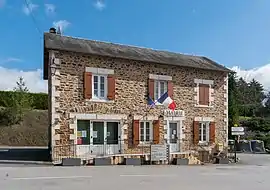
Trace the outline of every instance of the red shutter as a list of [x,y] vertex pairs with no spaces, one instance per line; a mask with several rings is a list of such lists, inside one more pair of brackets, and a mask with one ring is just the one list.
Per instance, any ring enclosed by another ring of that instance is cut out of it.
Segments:
[[113,75],[108,75],[107,78],[108,85],[108,89],[107,98],[110,100],[114,100],[115,98],[115,76]]
[[139,144],[139,127],[140,129],[139,124],[139,120],[133,120],[133,145],[136,146]]
[[199,121],[194,121],[193,124],[193,129],[194,143],[195,145],[199,143]]
[[153,79],[149,79],[148,82],[148,94],[153,101],[154,99],[154,80]]
[[84,98],[87,99],[91,99],[92,97],[92,73],[90,72],[85,72],[84,75]]
[[168,92],[169,98],[170,96],[173,100],[173,86],[172,81],[168,81]]
[[153,123],[153,138],[154,144],[159,144],[160,138],[160,124],[159,120],[154,120]]
[[209,140],[211,144],[214,143],[215,143],[215,122],[210,122],[209,129]]
[[209,85],[206,85],[204,88],[204,95],[205,101],[205,105],[209,105],[210,100],[209,95]]
[[199,85],[199,105],[204,105],[205,103],[205,101],[204,94],[205,96],[204,91],[204,85],[200,84]]

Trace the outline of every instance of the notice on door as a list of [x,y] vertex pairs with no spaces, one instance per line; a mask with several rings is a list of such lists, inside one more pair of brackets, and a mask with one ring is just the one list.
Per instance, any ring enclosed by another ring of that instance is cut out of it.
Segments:
[[97,131],[93,131],[93,138],[97,138],[98,136]]

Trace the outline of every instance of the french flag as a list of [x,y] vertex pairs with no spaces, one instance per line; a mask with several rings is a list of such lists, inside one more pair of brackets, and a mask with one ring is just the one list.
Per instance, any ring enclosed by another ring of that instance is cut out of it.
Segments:
[[176,106],[175,102],[169,97],[168,92],[167,92],[163,94],[157,101],[162,104],[166,107],[172,110],[175,110]]
[[151,108],[155,107],[155,103],[149,95],[147,101],[149,106],[150,105]]

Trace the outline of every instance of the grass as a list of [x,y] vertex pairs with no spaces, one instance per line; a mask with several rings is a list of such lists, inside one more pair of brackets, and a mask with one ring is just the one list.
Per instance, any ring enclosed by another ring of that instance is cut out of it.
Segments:
[[21,124],[10,126],[0,126],[0,146],[47,146],[48,144],[48,126],[49,122],[48,117],[48,111],[46,110],[34,110],[25,114],[24,120]]

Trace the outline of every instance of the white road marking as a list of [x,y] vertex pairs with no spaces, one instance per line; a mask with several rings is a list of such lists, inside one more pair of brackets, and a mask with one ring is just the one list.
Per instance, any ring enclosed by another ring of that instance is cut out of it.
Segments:
[[46,180],[61,179],[70,179],[85,178],[92,178],[92,176],[47,176],[49,177],[43,176],[45,177],[30,177],[14,178],[8,178],[11,180]]
[[175,177],[178,175],[153,175],[139,174],[128,174],[126,175],[120,175],[120,177]]

